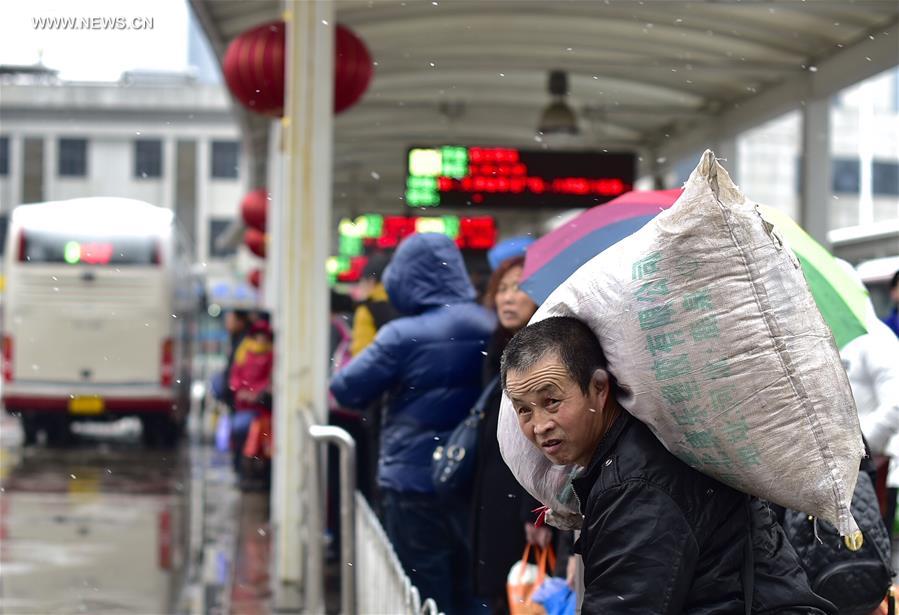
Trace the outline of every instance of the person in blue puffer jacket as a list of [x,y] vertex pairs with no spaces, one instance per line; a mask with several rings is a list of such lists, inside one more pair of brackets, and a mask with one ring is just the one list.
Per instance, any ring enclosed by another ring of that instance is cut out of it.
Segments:
[[423,598],[434,598],[440,609],[448,614],[465,612],[470,608],[471,586],[468,546],[469,503],[463,497],[441,498],[434,491],[430,470],[433,451],[467,415],[481,392],[481,370],[486,346],[495,326],[495,315],[475,303],[475,293],[456,244],[445,235],[428,233],[409,236],[397,249],[383,277],[390,301],[402,315],[380,328],[373,343],[334,376],[329,389],[341,405],[360,409],[387,392],[389,399],[382,429],[378,474],[385,528],[403,566]]

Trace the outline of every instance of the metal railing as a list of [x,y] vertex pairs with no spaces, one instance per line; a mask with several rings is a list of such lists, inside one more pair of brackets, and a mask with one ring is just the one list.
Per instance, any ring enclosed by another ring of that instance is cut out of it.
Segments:
[[363,572],[366,581],[359,586],[358,604],[360,613],[392,613],[414,615],[438,615],[439,611],[434,600],[429,598],[422,602],[419,592],[405,573],[392,545],[378,519],[361,493],[356,492],[356,518],[357,556],[358,570]]
[[[337,445],[339,453],[340,497],[340,538],[341,602],[341,614],[353,614],[357,613],[356,596],[357,584],[355,547],[356,543],[355,529],[356,505],[356,471],[355,460],[356,452],[355,440],[344,430],[333,426],[311,425],[309,429],[309,435],[317,444],[328,443]],[[323,534],[323,527],[312,529],[316,532],[319,539]],[[322,502],[325,498],[325,493],[320,493]],[[322,459],[322,455],[317,455],[317,459]]]
[[[335,444],[339,450],[341,559],[341,612],[345,615],[390,613],[400,615],[442,615],[433,599],[421,600],[420,593],[405,573],[392,545],[378,519],[361,493],[356,490],[355,441],[345,430],[331,426],[311,425],[308,430],[309,436],[318,445]],[[310,542],[322,540],[324,528],[311,523],[308,527]],[[322,570],[321,562],[308,562],[307,570]],[[326,498],[325,489],[320,487],[315,500],[321,502]],[[315,454],[313,458],[321,462],[323,455]],[[314,557],[312,550],[308,555]]]

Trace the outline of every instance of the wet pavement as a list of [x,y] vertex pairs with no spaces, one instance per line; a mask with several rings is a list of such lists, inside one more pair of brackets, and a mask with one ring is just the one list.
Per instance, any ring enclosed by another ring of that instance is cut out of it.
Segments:
[[40,445],[22,448],[18,420],[3,413],[0,419],[0,614],[106,613],[268,613],[268,494],[240,494],[226,454],[186,437],[176,450],[148,449],[141,444],[139,423],[135,421],[78,426],[73,446],[56,450]]

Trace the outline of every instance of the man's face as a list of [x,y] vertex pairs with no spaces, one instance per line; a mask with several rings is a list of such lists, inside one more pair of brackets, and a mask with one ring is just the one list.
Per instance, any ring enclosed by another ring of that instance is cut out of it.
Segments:
[[573,380],[558,356],[554,353],[541,359],[532,369],[506,372],[507,393],[511,400],[523,434],[554,464],[574,464],[587,466],[604,432],[603,410],[608,394],[608,381],[598,384],[595,377],[586,395]]

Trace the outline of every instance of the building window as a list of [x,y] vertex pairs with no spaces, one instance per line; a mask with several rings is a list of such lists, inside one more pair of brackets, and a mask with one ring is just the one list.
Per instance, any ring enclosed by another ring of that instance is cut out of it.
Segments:
[[8,223],[8,214],[0,214],[0,258],[5,254],[5,245],[7,233]]
[[874,195],[899,196],[899,163],[893,162],[880,162],[874,161],[872,167],[872,191]]
[[7,176],[9,173],[9,137],[0,137],[0,176]]
[[834,193],[851,194],[858,194],[860,189],[860,164],[858,159],[849,159],[837,158],[832,160],[832,189]]
[[208,253],[210,258],[223,258],[231,256],[237,253],[237,247],[240,242],[236,241],[231,245],[224,239],[223,235],[232,223],[232,219],[216,219],[214,218],[209,220],[209,240]]
[[238,176],[240,146],[239,142],[233,141],[212,141],[211,170],[211,177],[218,178],[236,179]]
[[44,200],[45,180],[45,168],[44,161],[45,139],[41,137],[31,137],[25,136],[22,140],[22,203],[38,203]]
[[161,140],[155,139],[139,139],[134,142],[134,157],[135,163],[134,172],[135,178],[159,178],[162,174],[162,144]]
[[84,177],[87,173],[87,139],[60,138],[59,140],[58,157],[58,175],[64,177]]

